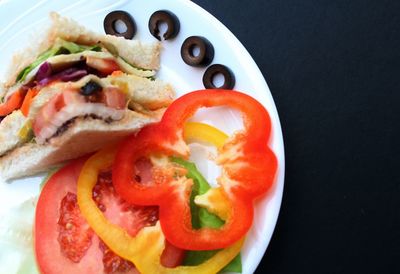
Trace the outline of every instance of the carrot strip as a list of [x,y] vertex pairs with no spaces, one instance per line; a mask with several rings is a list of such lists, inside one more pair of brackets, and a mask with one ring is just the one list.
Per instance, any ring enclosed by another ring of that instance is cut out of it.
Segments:
[[5,116],[11,113],[20,107],[24,99],[25,94],[20,89],[13,94],[11,96],[7,101],[1,104],[0,105],[0,116]]
[[38,91],[37,89],[33,88],[31,90],[30,88],[28,92],[26,95],[21,107],[21,110],[24,116],[27,117],[29,113],[30,107],[34,97],[37,95]]

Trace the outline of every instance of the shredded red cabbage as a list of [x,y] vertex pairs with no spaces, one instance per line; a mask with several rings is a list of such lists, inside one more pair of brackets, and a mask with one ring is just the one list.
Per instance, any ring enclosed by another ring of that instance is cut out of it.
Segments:
[[51,65],[47,62],[44,62],[39,68],[36,74],[36,80],[39,82],[46,78],[50,77],[52,73],[52,69]]
[[[87,75],[88,73],[86,69],[80,68],[72,67],[47,77],[43,78],[40,80],[38,80],[38,84],[42,86],[44,86],[50,82],[56,80],[60,80],[64,82],[80,80],[79,79]],[[39,78],[36,75],[37,79]]]

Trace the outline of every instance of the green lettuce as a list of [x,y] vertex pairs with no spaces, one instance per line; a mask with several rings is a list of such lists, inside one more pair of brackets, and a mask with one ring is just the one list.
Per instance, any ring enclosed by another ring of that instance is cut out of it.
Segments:
[[51,57],[62,54],[70,54],[82,52],[87,50],[94,51],[101,51],[101,47],[99,45],[89,46],[83,45],[79,45],[73,42],[66,41],[59,38],[54,45],[54,46],[39,55],[35,61],[28,66],[23,69],[18,75],[16,79],[17,83],[25,80],[26,76],[39,65],[46,60]]
[[[192,226],[197,229],[204,227],[219,228],[225,223],[217,216],[209,212],[204,208],[199,207],[195,205],[194,200],[195,196],[203,194],[207,192],[211,188],[207,181],[196,168],[195,164],[179,158],[172,158],[172,161],[186,168],[188,172],[186,176],[193,180],[193,185],[190,199],[190,203],[192,219]],[[212,256],[220,250],[213,250],[209,251],[187,251],[183,263],[185,265],[198,265],[212,257]],[[239,253],[230,263],[221,270],[221,272],[233,272],[242,273],[242,268],[241,257]]]

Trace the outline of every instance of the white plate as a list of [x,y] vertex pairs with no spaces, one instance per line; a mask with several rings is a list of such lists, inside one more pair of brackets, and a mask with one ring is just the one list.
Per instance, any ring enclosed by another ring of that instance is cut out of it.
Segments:
[[[270,145],[277,157],[279,166],[275,185],[268,195],[257,201],[256,205],[254,225],[248,234],[245,245],[242,251],[243,273],[253,273],[260,262],[271,238],[277,219],[282,198],[284,179],[284,151],[282,134],[279,119],[275,105],[269,89],[259,69],[247,51],[226,27],[210,14],[192,2],[184,0],[167,1],[163,0],[126,0],[80,1],[60,0],[56,1],[46,0],[36,1],[10,0],[1,0],[0,5],[0,56],[0,75],[2,80],[5,70],[5,64],[9,63],[14,52],[25,48],[35,41],[34,34],[42,31],[48,22],[48,12],[55,11],[75,19],[90,29],[99,32],[103,32],[103,20],[106,14],[113,10],[124,10],[128,12],[134,17],[138,31],[134,38],[146,41],[155,41],[148,31],[148,19],[154,11],[162,9],[170,10],[178,16],[181,24],[179,36],[173,40],[163,42],[164,48],[161,59],[161,68],[158,77],[172,83],[179,96],[189,91],[203,88],[202,79],[205,68],[194,68],[187,65],[182,61],[180,54],[180,48],[185,38],[192,35],[198,35],[206,37],[213,45],[215,49],[215,57],[212,63],[220,63],[230,67],[236,77],[236,84],[235,89],[245,92],[260,101],[269,112],[272,120],[272,130]],[[0,181],[0,215],[9,212],[11,207],[19,204],[29,198],[38,194],[42,176],[36,176],[15,181],[10,185]],[[196,119],[213,124],[229,133],[241,126],[241,120],[239,115],[233,111],[218,109],[206,113],[202,112],[196,115]],[[206,171],[209,178],[215,177],[215,170],[210,166]]]

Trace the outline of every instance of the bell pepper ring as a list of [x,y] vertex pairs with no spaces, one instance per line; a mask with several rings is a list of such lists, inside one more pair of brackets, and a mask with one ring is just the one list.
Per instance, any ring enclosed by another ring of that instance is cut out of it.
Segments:
[[187,122],[184,126],[184,138],[186,142],[193,140],[197,141],[198,140],[214,145],[217,149],[223,146],[228,137],[225,133],[209,125],[203,123],[193,122]]
[[[180,248],[190,250],[213,250],[227,247],[243,238],[252,225],[254,208],[253,201],[258,197],[266,193],[270,188],[274,181],[277,168],[277,159],[267,144],[270,134],[271,126],[269,114],[259,102],[246,94],[237,91],[225,90],[202,90],[189,93],[180,97],[171,104],[163,115],[160,123],[149,126],[143,129],[135,136],[130,137],[121,143],[113,167],[113,180],[116,191],[122,198],[131,203],[142,205],[158,205],[160,224],[166,238],[174,245]],[[205,207],[223,219],[226,223],[220,228],[209,228],[193,229],[191,222],[191,216],[189,202],[192,181],[187,179],[171,164],[154,165],[152,169],[153,182],[149,184],[142,184],[135,179],[136,169],[134,163],[139,159],[158,155],[188,158],[190,150],[184,140],[183,128],[185,123],[200,107],[226,106],[241,111],[243,118],[244,129],[236,132],[220,148],[216,163],[222,167],[221,176],[217,179],[219,196],[223,196],[229,203],[229,214],[218,208],[212,203],[217,199],[210,199],[213,195],[197,199],[198,204]]]
[[98,175],[101,171],[110,167],[114,161],[116,150],[114,147],[109,147],[97,153],[87,160],[83,168],[79,177],[77,194],[78,198],[78,204],[82,214],[85,218],[90,226],[112,251],[124,258],[134,263],[137,269],[142,273],[168,273],[184,274],[217,273],[235,257],[239,253],[244,241],[244,238],[225,249],[220,251],[211,258],[200,265],[194,266],[182,266],[174,268],[167,268],[161,265],[160,258],[165,246],[165,239],[159,223],[153,227],[144,227],[135,237],[131,237],[125,230],[113,224],[108,221],[92,199],[92,190],[96,183]]

